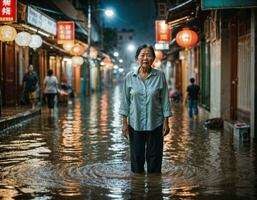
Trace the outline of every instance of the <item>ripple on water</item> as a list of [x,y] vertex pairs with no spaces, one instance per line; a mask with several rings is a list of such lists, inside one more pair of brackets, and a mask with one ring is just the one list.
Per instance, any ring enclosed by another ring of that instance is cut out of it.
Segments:
[[83,185],[93,187],[107,189],[113,194],[117,193],[118,194],[129,191],[136,195],[139,195],[150,191],[153,194],[163,194],[168,196],[176,191],[190,190],[198,186],[196,179],[197,174],[190,168],[185,169],[184,167],[176,166],[167,162],[163,164],[162,174],[153,174],[149,175],[145,174],[135,174],[130,171],[130,162],[123,162],[119,163],[115,162],[116,163],[99,163],[84,165],[79,167],[72,165],[52,165],[49,163],[41,163],[32,167],[30,163],[24,164],[22,168],[14,168],[10,169],[8,174],[6,174],[6,180],[12,180],[15,184],[24,190],[29,190],[35,192],[49,191],[49,189],[62,188],[67,188],[69,186],[76,188]]

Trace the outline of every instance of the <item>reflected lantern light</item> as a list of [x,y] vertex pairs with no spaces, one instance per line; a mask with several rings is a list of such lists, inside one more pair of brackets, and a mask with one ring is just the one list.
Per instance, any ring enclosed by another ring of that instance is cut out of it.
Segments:
[[182,31],[178,32],[176,36],[176,41],[178,45],[182,47],[187,49],[194,46],[197,42],[198,41],[198,37],[197,33],[193,31],[188,28],[183,28]]

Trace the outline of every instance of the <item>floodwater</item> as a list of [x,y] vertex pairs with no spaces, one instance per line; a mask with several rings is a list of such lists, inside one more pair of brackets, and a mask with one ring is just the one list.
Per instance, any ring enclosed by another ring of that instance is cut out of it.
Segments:
[[197,121],[189,121],[184,109],[180,106],[173,106],[173,116],[170,121],[171,131],[169,135],[165,137],[164,153],[162,175],[134,174],[130,172],[129,146],[127,140],[121,135],[121,118],[118,113],[120,101],[120,90],[118,86],[111,90],[82,99],[75,100],[67,105],[60,105],[58,110],[53,117],[47,115],[47,111],[43,108],[42,115],[33,119],[18,130],[0,135],[0,199],[8,200],[15,199],[32,199],[39,200],[62,199],[150,199],[154,200],[163,199],[257,199],[257,165],[256,146],[252,143],[242,143],[230,133],[219,131],[208,131],[203,128],[201,120]]

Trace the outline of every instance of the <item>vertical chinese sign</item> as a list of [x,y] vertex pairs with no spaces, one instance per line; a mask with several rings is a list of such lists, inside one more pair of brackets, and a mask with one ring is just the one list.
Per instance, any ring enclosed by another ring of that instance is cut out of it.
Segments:
[[167,24],[166,25],[165,20],[157,20],[155,21],[156,37],[156,43],[167,43],[171,42],[171,31]]
[[58,44],[63,44],[67,42],[73,42],[75,38],[75,31],[74,22],[72,21],[60,21],[58,22],[57,23],[57,38]]
[[17,0],[0,0],[0,22],[16,22],[17,18]]

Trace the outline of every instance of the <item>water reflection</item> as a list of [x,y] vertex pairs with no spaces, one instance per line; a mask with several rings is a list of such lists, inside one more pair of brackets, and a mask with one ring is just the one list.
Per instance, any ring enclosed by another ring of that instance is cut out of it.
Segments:
[[42,116],[32,120],[29,126],[23,127],[19,131],[4,135],[0,135],[0,165],[1,169],[0,194],[1,199],[64,199],[68,198],[75,199],[255,199],[256,195],[257,170],[256,157],[256,148],[254,144],[241,144],[234,138],[232,134],[220,131],[208,131],[203,128],[201,121],[189,121],[186,114],[180,105],[174,106],[173,110],[174,116],[170,119],[171,133],[165,137],[163,166],[161,175],[134,174],[130,172],[129,146],[127,140],[121,135],[121,118],[118,113],[120,102],[120,88],[116,87],[108,91],[70,102],[65,106],[60,106],[55,116],[49,117],[44,110]]

